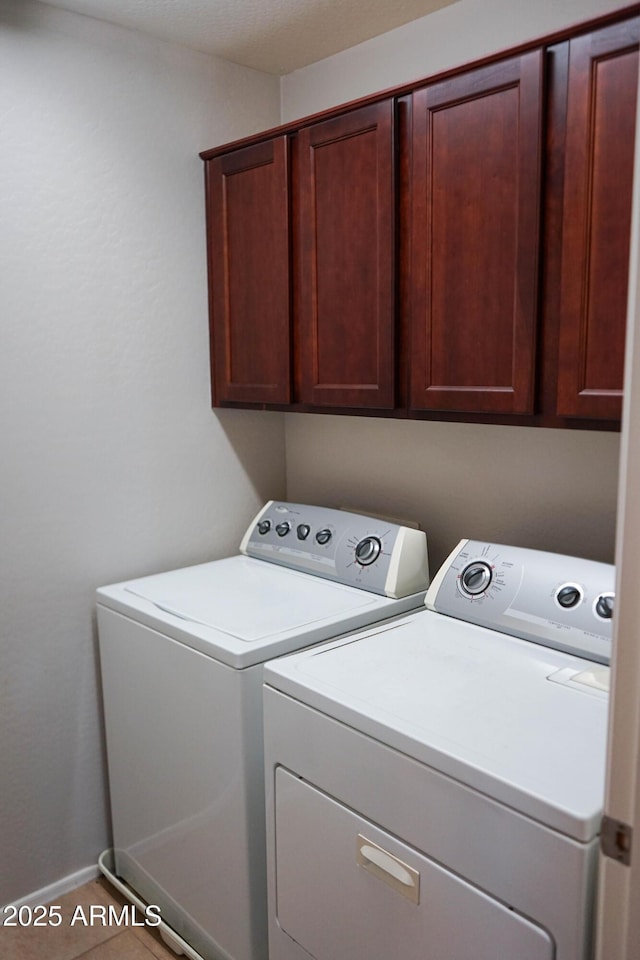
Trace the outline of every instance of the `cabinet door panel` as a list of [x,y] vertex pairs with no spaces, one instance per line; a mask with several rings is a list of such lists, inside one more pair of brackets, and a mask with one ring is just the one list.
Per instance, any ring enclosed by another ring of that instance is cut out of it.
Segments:
[[212,363],[215,402],[233,401],[285,403],[289,401],[291,376],[288,169],[287,138],[283,137],[247,148],[207,162],[207,177]]
[[394,408],[394,262],[395,244],[394,189],[394,102],[384,101],[302,130],[299,135],[300,257],[298,308],[299,319],[301,400],[307,404],[376,408]]
[[560,415],[618,419],[621,414],[630,234],[640,19],[636,19],[570,40],[565,158],[557,411]]
[[536,316],[537,305],[543,52],[536,51],[418,90],[413,98],[411,321],[412,327],[411,404],[414,409],[506,413],[533,413]]

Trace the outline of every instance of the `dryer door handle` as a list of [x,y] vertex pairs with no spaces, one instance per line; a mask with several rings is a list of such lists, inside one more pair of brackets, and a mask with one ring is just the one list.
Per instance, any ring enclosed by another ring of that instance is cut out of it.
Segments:
[[420,876],[419,872],[377,844],[358,833],[357,838],[357,863],[370,873],[377,877],[415,904],[419,903]]

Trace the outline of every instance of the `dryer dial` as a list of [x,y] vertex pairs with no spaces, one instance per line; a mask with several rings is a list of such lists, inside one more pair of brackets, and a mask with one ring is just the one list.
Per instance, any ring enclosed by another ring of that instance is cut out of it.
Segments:
[[475,597],[485,592],[491,583],[493,575],[492,567],[486,561],[473,561],[464,568],[460,577],[460,585],[463,592],[468,596]]

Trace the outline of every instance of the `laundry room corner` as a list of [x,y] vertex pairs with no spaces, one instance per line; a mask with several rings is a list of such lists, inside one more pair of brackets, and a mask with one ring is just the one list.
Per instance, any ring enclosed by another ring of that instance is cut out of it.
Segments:
[[[0,0],[0,441],[0,915],[0,960],[168,960],[390,960],[615,960],[640,927],[630,908],[640,894],[640,872],[628,870],[633,834],[640,835],[640,609],[638,605],[640,436],[640,358],[634,305],[624,321],[631,226],[631,284],[640,303],[640,0],[173,0]],[[96,927],[84,931],[71,917],[93,898]]]
[[251,503],[246,503],[246,508],[234,513],[228,520],[239,525],[235,535],[235,543],[239,542],[252,510],[255,501],[260,505],[270,499],[284,499],[286,495],[286,449],[285,414],[273,411],[250,411],[218,408],[213,411],[213,416],[228,445],[235,471],[242,471],[243,477],[239,482],[248,482],[247,491]]

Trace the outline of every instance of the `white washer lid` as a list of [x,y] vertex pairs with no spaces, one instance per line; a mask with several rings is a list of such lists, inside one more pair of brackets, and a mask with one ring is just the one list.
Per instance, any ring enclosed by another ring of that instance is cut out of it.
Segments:
[[329,644],[265,665],[266,683],[553,828],[584,842],[598,834],[604,791],[607,697],[551,681],[547,677],[564,668],[586,669],[588,661],[427,611],[422,611],[371,632]]
[[249,557],[237,556],[100,588],[97,592],[98,603],[236,668],[244,668],[410,610],[420,606],[424,599],[423,593],[396,600]]
[[373,600],[363,591],[350,589],[331,582],[242,556],[165,573],[129,582],[124,588],[126,592],[151,602],[160,609],[183,620],[221,631],[245,642],[253,642],[294,629],[299,630],[316,621],[330,617],[341,617],[359,607],[370,605]]

